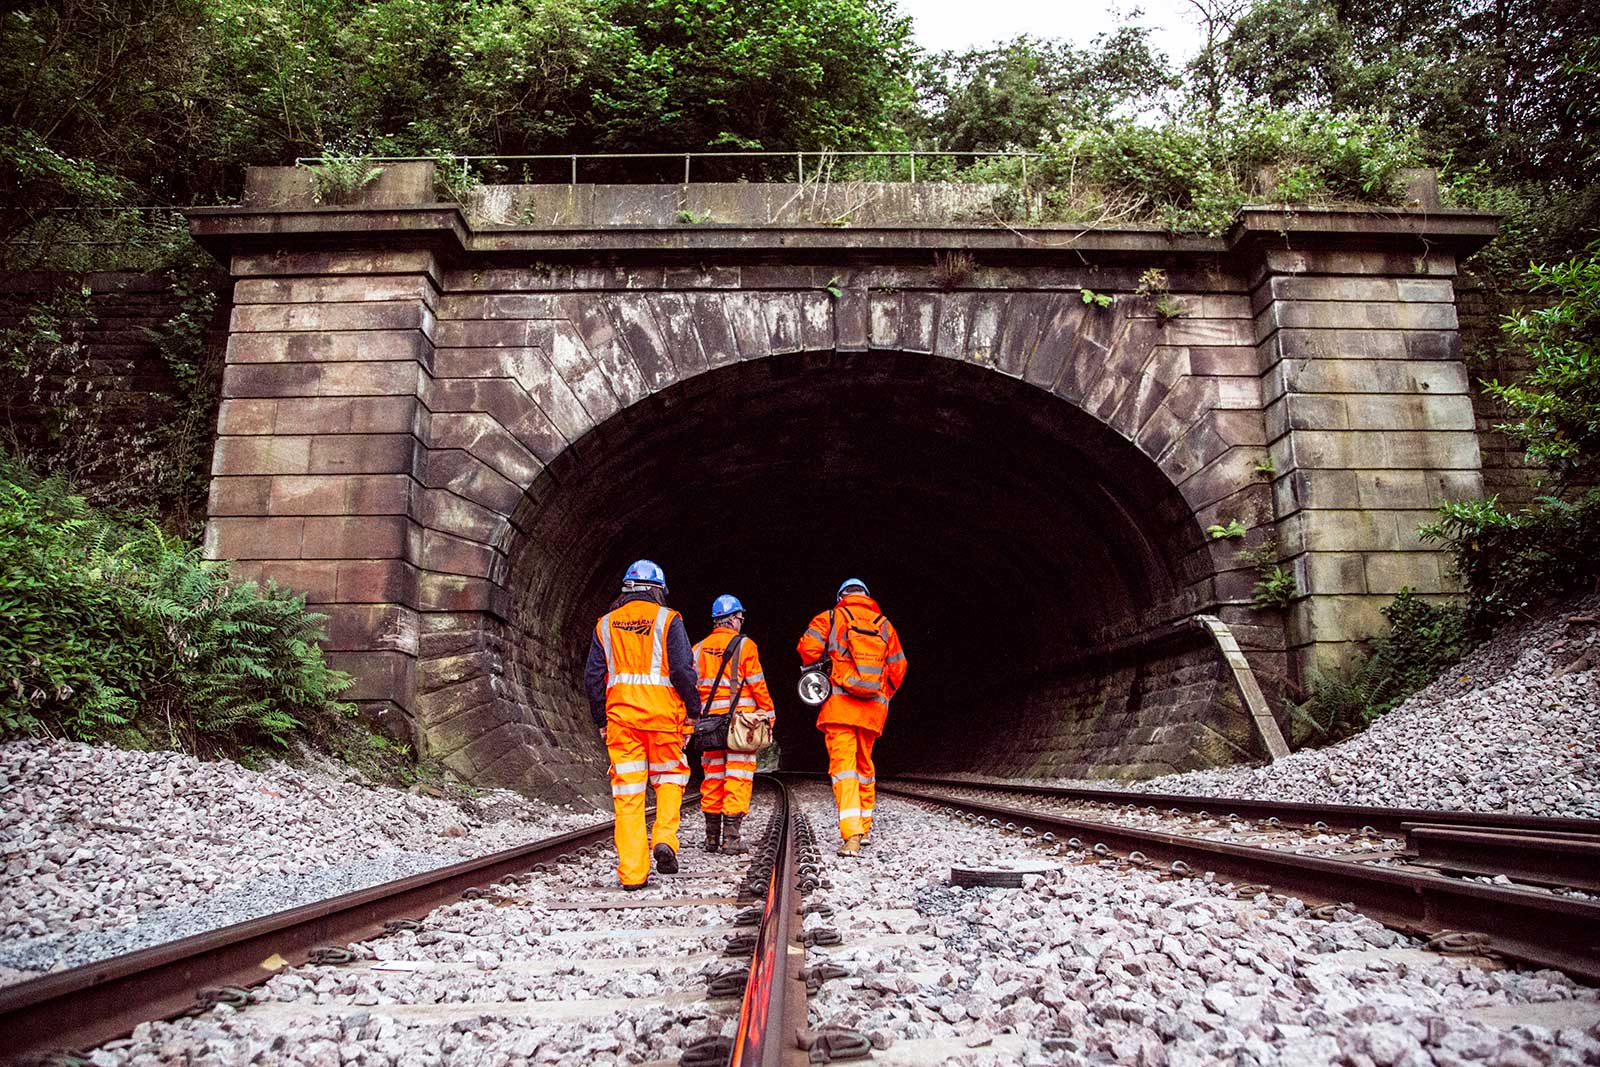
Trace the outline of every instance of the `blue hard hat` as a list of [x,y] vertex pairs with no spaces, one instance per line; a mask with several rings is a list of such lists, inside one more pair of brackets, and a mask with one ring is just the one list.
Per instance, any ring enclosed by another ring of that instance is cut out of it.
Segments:
[[633,563],[628,569],[625,576],[625,582],[645,583],[659,585],[665,590],[666,580],[663,569],[651,560],[642,559]]
[[868,588],[864,582],[857,578],[850,578],[843,582],[839,588],[835,599],[843,598],[847,590],[853,587],[858,587],[863,595],[870,595]]
[[719,596],[714,600],[711,611],[712,620],[717,620],[734,613],[744,612],[744,607],[739,599],[733,595],[725,594]]

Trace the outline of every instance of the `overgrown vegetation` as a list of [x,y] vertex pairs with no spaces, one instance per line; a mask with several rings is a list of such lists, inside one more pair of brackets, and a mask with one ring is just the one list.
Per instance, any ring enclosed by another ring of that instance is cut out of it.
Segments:
[[163,399],[144,394],[107,395],[105,370],[91,365],[84,335],[98,324],[92,292],[85,287],[61,289],[26,310],[17,323],[0,333],[0,449],[27,457],[37,469],[73,480],[93,503],[138,510],[161,519],[168,528],[196,536],[203,521],[220,381],[217,353],[207,350],[206,333],[217,307],[215,286],[211,272],[194,269],[169,271],[167,277],[177,299],[177,312],[148,335],[172,381]]
[[348,154],[333,150],[324,150],[319,163],[305,165],[312,177],[314,200],[319,203],[343,204],[382,175],[382,167],[374,162],[370,154]]
[[225,564],[203,561],[197,547],[147,521],[93,508],[60,477],[40,477],[0,452],[0,618],[0,734],[30,734],[174,749],[205,755],[283,750],[296,736],[348,758],[368,759],[375,743],[350,706],[338,700],[349,679],[328,667],[318,644],[323,618],[306,611],[302,599],[278,588],[230,583]]
[[1459,661],[1471,647],[1463,611],[1457,606],[1430,604],[1404,589],[1383,611],[1389,630],[1368,643],[1368,652],[1346,671],[1317,674],[1311,680],[1309,700],[1292,706],[1292,743],[1296,747],[1337,742],[1362,730],[1434,679],[1445,668]]
[[[181,230],[133,205],[208,203],[237,194],[243,166],[319,156],[319,189],[336,200],[370,178],[369,156],[410,155],[439,157],[442,194],[456,198],[476,180],[565,180],[567,159],[461,163],[458,157],[649,151],[918,149],[920,176],[1006,181],[994,213],[1007,220],[1156,221],[1174,229],[1217,232],[1244,201],[1392,200],[1398,169],[1414,163],[1441,166],[1454,201],[1510,213],[1506,235],[1482,261],[1519,273],[1530,259],[1559,259],[1585,244],[1600,207],[1590,184],[1600,112],[1600,13],[1576,0],[1402,0],[1389,4],[1278,0],[1196,5],[1208,25],[1206,48],[1180,70],[1131,22],[1082,46],[1027,37],[961,52],[920,55],[893,0],[702,0],[688,8],[661,0],[97,0],[64,5],[25,0],[0,17],[0,188],[0,240],[10,264],[61,260],[73,242],[109,241],[148,260],[182,238]],[[697,163],[702,179],[795,177],[792,157]],[[674,161],[585,163],[588,180],[674,181]],[[833,177],[907,177],[905,157],[835,163]],[[953,160],[925,153],[1037,150],[1024,179],[1021,159]]]
[[1516,420],[1499,427],[1524,446],[1528,459],[1545,470],[1545,492],[1525,507],[1503,508],[1497,498],[1446,504],[1438,520],[1422,527],[1422,536],[1448,547],[1466,590],[1468,619],[1473,633],[1486,634],[1495,626],[1557,596],[1586,586],[1600,578],[1600,387],[1600,243],[1578,256],[1557,265],[1532,267],[1529,278],[1534,292],[1550,296],[1550,305],[1513,315],[1504,324],[1510,342],[1522,346],[1533,360],[1532,370],[1520,383],[1487,382],[1486,390],[1503,402]]

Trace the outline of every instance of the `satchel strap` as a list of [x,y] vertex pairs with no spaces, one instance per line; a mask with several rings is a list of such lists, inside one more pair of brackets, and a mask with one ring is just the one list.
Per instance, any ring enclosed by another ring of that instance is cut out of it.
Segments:
[[[704,703],[703,713],[709,716],[711,707],[715,700],[718,689],[727,670],[743,638],[743,634],[735,634],[733,638],[725,648],[721,664],[710,691]],[[744,682],[741,678],[739,688],[735,695],[734,700],[730,704],[730,711],[737,706],[738,697],[742,690]]]

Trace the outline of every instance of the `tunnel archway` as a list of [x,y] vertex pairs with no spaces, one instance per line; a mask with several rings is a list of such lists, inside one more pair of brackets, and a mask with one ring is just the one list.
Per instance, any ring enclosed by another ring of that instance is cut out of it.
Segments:
[[577,720],[588,714],[578,685],[590,630],[631,558],[650,556],[667,568],[673,605],[684,614],[693,640],[707,633],[709,601],[721,591],[739,594],[748,608],[747,632],[759,643],[781,712],[778,738],[785,766],[812,770],[825,762],[813,714],[794,697],[796,637],[845,576],[864,577],[901,632],[912,666],[881,747],[888,768],[943,762],[952,739],[966,735],[984,695],[1048,676],[1096,645],[1180,615],[1204,593],[1210,559],[1192,510],[1153,459],[1077,406],[1016,379],[971,364],[919,354],[813,352],[736,363],[680,382],[619,412],[566,450],[538,477],[512,521],[502,585],[510,592],[507,678],[525,699],[552,703]]

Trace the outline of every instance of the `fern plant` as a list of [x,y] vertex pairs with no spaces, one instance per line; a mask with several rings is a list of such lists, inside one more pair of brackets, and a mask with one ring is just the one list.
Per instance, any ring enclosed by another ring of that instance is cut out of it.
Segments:
[[366,735],[351,706],[338,700],[350,680],[327,666],[318,644],[324,617],[306,611],[302,600],[282,590],[230,582],[225,564],[203,560],[199,548],[152,524],[93,509],[60,478],[41,478],[0,452],[0,618],[0,735],[37,734],[178,748],[197,753],[235,753],[256,746],[282,749],[295,734],[331,750],[360,748]]
[[320,162],[315,164],[303,164],[310,173],[313,184],[313,198],[318,203],[345,203],[358,192],[377,179],[383,172],[382,166],[375,164],[369,154],[350,154],[326,148]]

